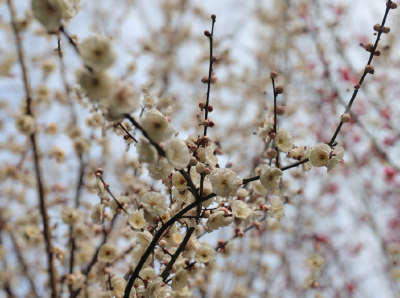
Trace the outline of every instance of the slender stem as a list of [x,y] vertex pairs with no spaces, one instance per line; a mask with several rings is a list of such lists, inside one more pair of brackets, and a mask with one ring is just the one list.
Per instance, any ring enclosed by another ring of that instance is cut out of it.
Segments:
[[[215,18],[212,18],[212,26],[211,35],[209,36],[210,48],[210,58],[209,69],[207,85],[207,94],[205,110],[205,120],[209,119],[208,118],[208,113],[209,99],[210,93],[211,79],[213,68],[212,69],[213,63],[213,33],[215,21]],[[204,126],[204,136],[208,135],[207,134],[207,127],[209,126]]]
[[[57,289],[56,272],[54,264],[54,258],[51,240],[51,233],[47,211],[45,193],[42,179],[42,175],[38,147],[36,143],[36,137],[34,132],[30,137],[33,150],[35,169],[35,173],[39,198],[40,211],[41,213],[43,224],[43,232],[46,244],[46,249],[48,261],[48,273],[50,281],[51,295],[52,298],[57,298]],[[30,83],[28,77],[23,48],[18,29],[16,25],[16,17],[15,8],[13,0],[7,0],[7,2],[10,12],[13,31],[15,37],[19,60],[21,67],[26,99],[26,113],[31,116],[33,116],[31,104],[32,100]]]
[[129,120],[130,120],[133,125],[141,131],[144,136],[148,139],[153,146],[157,149],[158,153],[164,157],[165,157],[165,151],[161,148],[159,144],[155,142],[150,138],[145,130],[139,125],[135,119],[128,114],[124,114],[125,117]]
[[11,230],[9,233],[11,239],[13,243],[14,249],[17,255],[19,261],[21,265],[23,274],[25,275],[28,280],[34,297],[39,297],[36,291],[35,284],[32,278],[29,274],[28,271],[28,267],[23,256],[20,248],[15,237],[13,232]]
[[[276,130],[277,122],[277,111],[276,102],[277,96],[278,94],[276,93],[275,86],[274,78],[271,78],[273,87],[274,99],[274,133],[277,134],[277,128]],[[279,167],[279,151],[277,147],[275,146],[275,150],[277,151],[276,162],[276,167],[280,168]],[[275,145],[275,141],[274,140],[274,145]]]
[[186,234],[184,239],[179,246],[175,253],[172,257],[168,264],[162,273],[161,276],[163,279],[165,281],[169,275],[169,273],[179,256],[182,252],[183,251],[185,246],[194,232],[196,228],[192,227],[190,228],[189,228]]
[[[368,60],[367,65],[370,65],[371,63],[382,33],[382,28],[384,27],[386,20],[388,14],[390,9],[390,6],[392,2],[393,1],[389,0],[386,4],[386,10],[378,33],[377,36],[373,49],[372,49]],[[345,110],[345,114],[350,112],[350,110],[359,90],[355,89],[351,98]],[[338,134],[339,133],[343,123],[341,122],[340,122],[331,140],[328,145],[332,147]],[[361,86],[367,74],[367,73],[364,69],[364,73],[360,79],[359,84]]]
[[129,217],[129,214],[123,206],[115,197],[111,192],[108,186],[106,186],[106,184],[103,179],[101,175],[99,178],[102,182],[104,184],[105,188],[107,191],[117,204],[120,209],[122,209]]
[[119,121],[118,124],[118,125],[124,130],[127,135],[137,143],[138,143],[138,142],[127,130]]

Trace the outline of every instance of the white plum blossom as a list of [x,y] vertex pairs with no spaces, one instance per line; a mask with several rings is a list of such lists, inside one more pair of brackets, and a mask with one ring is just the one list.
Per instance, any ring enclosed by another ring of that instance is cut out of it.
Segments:
[[97,192],[96,193],[99,198],[103,198],[105,194],[105,188],[103,182],[98,178],[96,178],[95,185],[94,183],[93,190]]
[[189,150],[186,144],[183,140],[177,138],[173,138],[168,141],[168,142],[165,147],[165,153],[169,163],[175,168],[179,169],[183,169],[184,168],[189,164],[190,154]]
[[181,268],[177,270],[175,274],[172,278],[172,282],[171,284],[172,290],[177,291],[178,291],[187,285],[188,275],[187,270]]
[[136,151],[138,155],[138,160],[142,162],[147,162],[145,163],[153,164],[157,163],[158,159],[158,154],[157,149],[143,138],[142,138],[139,143],[135,143]]
[[128,222],[129,224],[133,229],[138,230],[146,226],[147,223],[146,222],[144,218],[143,212],[142,210],[140,211],[133,212],[129,215]]
[[148,284],[146,289],[143,291],[144,292],[139,294],[144,295],[145,298],[159,298],[161,294],[162,290],[163,280],[161,277],[158,277],[158,278]]
[[166,118],[156,109],[152,109],[145,114],[140,120],[140,125],[149,136],[152,141],[157,142],[161,142],[168,141],[172,137],[173,131],[172,125],[168,122]]
[[327,165],[328,164],[331,151],[331,147],[329,145],[322,143],[321,143],[311,149],[310,156],[309,158],[312,165],[312,166],[317,167],[322,167]]
[[101,225],[103,220],[103,213],[105,208],[104,204],[99,204],[99,203],[94,205],[92,210],[91,217],[92,223],[96,225]]
[[108,262],[112,261],[116,258],[118,254],[117,249],[113,244],[107,243],[100,248],[98,255],[98,259],[103,262]]
[[95,72],[91,72],[86,69],[79,69],[76,74],[77,81],[80,85],[80,86],[84,91],[86,96],[93,102],[108,101],[111,95],[113,83],[113,79],[109,73],[105,71]]
[[215,250],[215,249],[208,245],[202,245],[196,250],[195,257],[195,261],[201,263],[207,263],[217,258],[217,254]]
[[221,211],[215,211],[208,219],[206,225],[206,231],[209,233],[215,230],[217,230],[221,227],[225,227],[230,225],[233,221],[233,219],[230,215],[230,217],[225,217],[225,212]]
[[285,215],[284,210],[284,206],[283,202],[280,198],[273,196],[275,197],[271,197],[271,204],[269,210],[269,214],[274,218],[278,220],[281,220]]
[[96,72],[108,69],[114,62],[116,57],[112,45],[110,41],[107,37],[99,35],[95,35],[87,38],[81,43],[78,46],[80,56],[84,64],[89,67]]
[[108,103],[106,116],[109,121],[119,121],[124,118],[123,114],[130,114],[135,111],[140,107],[140,103],[138,95],[136,93],[134,88],[132,84],[126,81],[119,80],[115,82],[112,92],[110,101]]
[[245,220],[251,215],[252,211],[247,205],[246,203],[240,200],[234,200],[231,206],[232,208],[232,212],[233,216],[240,219]]
[[[310,157],[311,149],[311,147],[307,147],[306,151],[305,149],[304,155],[301,159],[301,161]],[[309,171],[312,169],[312,165],[310,161],[307,161],[307,162],[303,164],[303,169],[308,172]]]
[[80,8],[80,0],[60,0],[61,8],[62,6],[63,14],[64,18],[68,19],[72,19],[73,18],[77,15]]
[[274,117],[270,117],[264,122],[263,126],[258,128],[258,130],[257,134],[259,137],[264,139],[264,138],[268,137],[269,133],[273,132],[274,128]]
[[17,116],[15,119],[15,126],[20,133],[26,135],[30,135],[35,132],[36,128],[36,126],[35,119],[30,115],[20,115],[22,116]]
[[149,110],[153,108],[154,108],[156,101],[155,103],[155,98],[149,94],[146,94],[144,97],[143,101],[143,105]]
[[32,12],[34,16],[47,30],[52,31],[57,28],[60,27],[63,14],[63,10],[59,0],[32,0],[31,6],[32,8]]
[[343,147],[339,146],[337,146],[333,151],[330,156],[330,158],[327,165],[327,171],[330,172],[336,165],[340,163],[344,155],[344,151]]
[[171,173],[173,169],[173,167],[168,163],[166,159],[161,159],[163,160],[159,162],[155,165],[149,164],[148,167],[149,174],[152,179],[157,180],[161,180],[167,178]]
[[237,192],[242,184],[243,182],[241,178],[234,172],[229,169],[223,168],[225,169],[219,169],[217,168],[212,171],[210,175],[210,181],[212,185],[212,190],[218,195],[222,197],[236,196]]
[[70,207],[66,207],[65,209],[64,207],[61,213],[61,217],[64,223],[65,223],[72,226],[74,224],[79,221],[79,220],[81,216],[81,211],[78,209],[77,209]]
[[138,232],[136,236],[136,239],[138,243],[142,246],[147,248],[150,244],[153,239],[153,237],[149,231],[145,231],[143,232]]
[[293,138],[291,134],[288,130],[284,129],[279,129],[276,134],[275,141],[275,145],[278,149],[279,150],[283,152],[289,152],[293,147]]
[[157,279],[158,276],[153,268],[149,267],[150,268],[146,268],[142,269],[139,273],[139,275],[144,281],[145,279],[149,280],[153,280]]
[[267,195],[268,191],[262,184],[259,180],[258,180],[250,182],[253,189],[254,193],[260,196],[264,196]]
[[278,188],[280,180],[282,176],[282,171],[279,169],[275,167],[271,167],[267,165],[266,164],[262,171],[260,177],[260,181],[262,185],[268,192]]
[[142,196],[140,200],[142,204],[143,204],[145,209],[151,216],[156,217],[161,217],[166,211],[168,207],[166,200],[166,198],[160,193],[152,191],[150,191]]
[[179,191],[183,191],[183,190],[187,189],[187,182],[183,175],[179,172],[175,172],[172,176],[172,183],[175,188]]

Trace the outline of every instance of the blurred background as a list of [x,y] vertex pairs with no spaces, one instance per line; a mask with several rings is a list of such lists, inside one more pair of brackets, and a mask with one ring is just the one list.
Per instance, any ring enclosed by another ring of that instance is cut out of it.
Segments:
[[[111,38],[118,59],[110,70],[114,78],[133,83],[137,97],[143,100],[145,86],[156,100],[156,106],[163,114],[167,113],[179,138],[202,134],[200,103],[205,101],[207,86],[200,80],[209,73],[209,43],[203,32],[211,29],[211,13],[217,16],[214,31],[214,82],[211,86],[210,104],[214,107],[209,119],[216,123],[207,133],[215,144],[219,166],[230,168],[244,178],[256,175],[258,169],[269,162],[265,152],[268,144],[255,133],[273,113],[273,96],[270,71],[278,71],[277,84],[285,86],[285,92],[278,97],[278,106],[285,107],[285,114],[278,116],[278,126],[290,130],[297,146],[314,146],[321,142],[329,142],[371,55],[364,46],[375,41],[373,25],[382,22],[386,7],[385,1],[287,0],[212,1],[176,0],[143,1],[135,0],[82,0],[73,2],[79,10],[76,16],[63,22],[65,30],[78,44],[88,36],[99,34]],[[399,67],[399,10],[390,10],[386,25],[391,31],[382,35],[373,62],[375,73],[367,76],[352,107],[351,121],[342,127],[336,142],[345,149],[344,164],[327,173],[326,168],[313,168],[309,173],[298,167],[284,172],[280,188],[285,198],[285,218],[279,221],[269,218],[261,223],[261,228],[248,230],[245,237],[232,241],[230,257],[218,256],[215,274],[202,274],[191,280],[190,295],[183,297],[400,297],[400,191],[398,178],[400,145]],[[114,192],[135,198],[151,189],[170,195],[161,182],[150,179],[147,168],[138,162],[135,147],[126,143],[122,129],[100,117],[96,105],[80,95],[75,73],[82,63],[74,48],[63,35],[50,34],[33,18],[29,0],[14,0],[33,96],[32,103],[37,123],[37,137],[54,246],[57,250],[56,268],[60,279],[68,273],[69,229],[62,221],[62,211],[79,197],[83,223],[89,228],[85,239],[76,248],[77,264],[83,266],[90,261],[102,233],[90,224],[91,206],[99,201],[93,189],[95,169],[102,167],[106,181]],[[30,139],[18,133],[14,117],[24,109],[25,95],[8,5],[4,0],[0,2],[0,240],[0,297],[35,297],[49,297],[47,271]],[[111,236],[122,252],[131,246],[132,241],[126,230],[126,219],[119,218]],[[218,239],[228,240],[234,233],[231,226],[199,238],[216,247]],[[323,257],[323,267],[316,278],[310,269],[317,253]],[[87,149],[76,151],[75,130],[88,142]],[[126,272],[131,256],[127,255],[114,269]],[[284,166],[297,162],[281,153],[281,161]],[[251,201],[261,195],[249,186]],[[70,297],[66,287],[60,289],[61,297]],[[140,117],[140,109],[132,115]]]

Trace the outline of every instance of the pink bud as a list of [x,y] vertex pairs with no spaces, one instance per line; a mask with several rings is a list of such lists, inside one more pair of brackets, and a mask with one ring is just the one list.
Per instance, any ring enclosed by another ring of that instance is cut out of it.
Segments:
[[285,107],[284,106],[280,106],[278,107],[277,108],[276,114],[277,113],[279,115],[284,115],[285,113]]
[[203,76],[203,78],[201,80],[202,83],[208,83],[208,81],[209,81],[207,76]]
[[276,135],[276,133],[274,132],[272,132],[268,134],[269,138],[271,139],[275,139]]
[[209,31],[204,31],[204,35],[208,37],[211,37],[211,35]]
[[204,171],[205,174],[207,175],[211,173],[211,170],[208,168],[207,167]]

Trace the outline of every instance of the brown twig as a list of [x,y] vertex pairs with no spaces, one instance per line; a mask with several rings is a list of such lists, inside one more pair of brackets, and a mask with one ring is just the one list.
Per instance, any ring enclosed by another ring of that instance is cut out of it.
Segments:
[[[51,233],[47,211],[45,193],[42,180],[42,174],[40,165],[39,152],[36,142],[36,137],[34,132],[30,136],[33,151],[35,170],[39,199],[40,210],[43,223],[43,232],[46,244],[46,249],[48,260],[48,272],[50,281],[51,293],[51,298],[57,298],[57,293],[56,272],[54,264],[53,248],[51,242]],[[26,99],[26,113],[31,116],[33,116],[31,104],[32,100],[31,93],[31,89],[27,73],[23,48],[18,29],[16,25],[16,17],[15,8],[13,0],[6,0],[10,11],[12,26],[16,42],[19,60],[21,67],[24,86]]]

